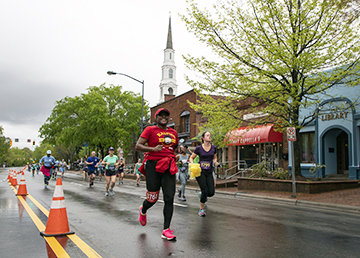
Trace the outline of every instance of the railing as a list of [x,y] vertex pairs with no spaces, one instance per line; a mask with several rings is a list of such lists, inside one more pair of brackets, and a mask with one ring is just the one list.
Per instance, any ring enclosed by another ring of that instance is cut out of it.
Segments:
[[[215,172],[218,176],[218,178],[227,180],[232,178],[240,174],[244,177],[246,172],[247,172],[248,167],[246,161],[244,160],[233,160],[235,161],[222,162],[221,165],[232,163],[236,163],[236,164],[224,170],[224,174],[223,178],[220,177],[218,172],[219,168],[217,168],[216,167]],[[228,176],[228,172],[234,169],[237,168],[238,170],[239,171],[235,173]]]

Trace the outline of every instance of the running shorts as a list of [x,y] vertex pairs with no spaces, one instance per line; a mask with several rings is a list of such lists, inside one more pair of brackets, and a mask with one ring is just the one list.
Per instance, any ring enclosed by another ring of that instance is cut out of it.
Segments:
[[106,169],[105,174],[105,176],[115,176],[116,174],[116,170],[112,170]]
[[96,173],[95,169],[94,171],[87,170],[87,174],[90,176],[92,174],[96,174]]

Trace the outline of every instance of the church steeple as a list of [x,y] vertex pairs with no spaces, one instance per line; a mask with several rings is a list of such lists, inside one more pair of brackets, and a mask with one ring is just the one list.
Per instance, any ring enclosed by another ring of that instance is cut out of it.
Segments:
[[166,49],[164,49],[164,60],[162,68],[162,78],[159,86],[160,88],[160,98],[159,103],[161,103],[165,101],[165,95],[170,95],[166,98],[176,96],[177,92],[176,75],[175,57],[174,55],[175,51],[173,48],[172,38],[171,21],[171,15],[169,18],[168,34],[167,37]]
[[173,49],[172,40],[171,24],[171,17],[170,15],[169,20],[168,33],[167,42],[166,49]]

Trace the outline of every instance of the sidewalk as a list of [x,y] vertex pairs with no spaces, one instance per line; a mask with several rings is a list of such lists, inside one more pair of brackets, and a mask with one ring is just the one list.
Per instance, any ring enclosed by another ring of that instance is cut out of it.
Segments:
[[260,191],[240,191],[235,187],[231,187],[229,188],[216,188],[217,192],[226,192],[240,195],[244,196],[251,195],[262,197],[271,198],[280,198],[286,200],[293,200],[314,202],[325,203],[329,204],[342,205],[353,206],[358,207],[360,212],[360,188],[354,189],[348,189],[322,193],[314,194],[297,193],[296,198],[292,198],[292,193],[288,192],[282,192]]
[[[314,194],[297,193],[296,198],[292,198],[292,193],[288,192],[257,191],[242,191],[237,189],[237,187],[229,187],[225,188],[221,187],[222,188],[216,188],[216,194],[223,194],[246,197],[250,198],[271,199],[279,201],[291,202],[295,204],[303,204],[316,205],[330,207],[340,209],[347,209],[355,211],[360,213],[360,187],[355,189],[350,189]],[[191,181],[186,188],[190,190],[200,189],[195,182]],[[130,180],[135,180],[135,176],[125,174],[125,179]],[[65,171],[68,173],[76,173],[80,174],[80,171]]]

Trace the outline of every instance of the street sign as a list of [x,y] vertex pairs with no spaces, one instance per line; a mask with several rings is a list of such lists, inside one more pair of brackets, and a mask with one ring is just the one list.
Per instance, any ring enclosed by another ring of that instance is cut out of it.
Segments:
[[287,140],[290,141],[296,141],[296,131],[295,127],[288,127],[287,130]]

